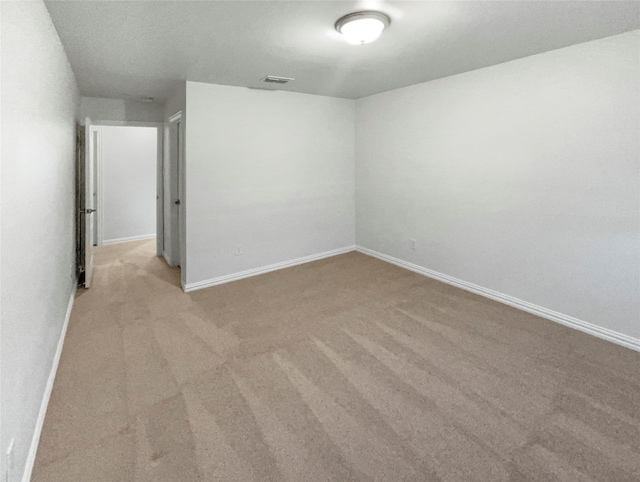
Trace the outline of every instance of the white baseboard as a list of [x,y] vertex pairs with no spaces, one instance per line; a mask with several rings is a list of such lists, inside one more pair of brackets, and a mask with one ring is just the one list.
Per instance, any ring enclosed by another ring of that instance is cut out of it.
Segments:
[[236,273],[198,282],[187,284],[183,286],[184,291],[188,292],[213,286],[238,280],[290,267],[322,259],[350,252],[355,250],[356,246],[351,246],[324,252],[287,261],[269,265]]
[[44,422],[60,359],[73,304],[77,289],[77,281],[74,280],[63,325],[61,331],[56,350],[45,388],[29,451],[26,461],[22,479],[22,482],[28,482],[30,481],[36,458],[37,451]]
[[536,305],[487,288],[452,277],[406,261],[360,246],[356,246],[357,251],[431,278],[491,299],[547,319],[584,332],[634,350],[640,351],[640,339],[635,338],[561,313]]
[[108,240],[104,240],[102,243],[103,245],[119,243],[125,242],[142,240],[156,238],[156,234],[147,234],[145,235],[133,236],[129,237],[119,238]]

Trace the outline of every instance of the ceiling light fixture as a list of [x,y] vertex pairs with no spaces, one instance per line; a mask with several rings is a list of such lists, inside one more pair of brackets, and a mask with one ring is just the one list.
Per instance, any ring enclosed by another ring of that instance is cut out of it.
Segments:
[[285,84],[286,83],[295,80],[294,78],[283,77],[279,76],[267,75],[265,78],[261,79],[262,82],[269,83]]
[[362,11],[349,14],[342,17],[335,23],[335,29],[344,36],[347,41],[352,44],[363,44],[375,41],[381,34],[384,29],[390,25],[390,18],[386,15],[380,12],[372,11]]

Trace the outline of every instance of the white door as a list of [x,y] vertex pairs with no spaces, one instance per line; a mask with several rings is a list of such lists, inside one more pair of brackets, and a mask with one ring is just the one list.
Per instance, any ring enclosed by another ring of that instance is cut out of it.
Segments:
[[182,241],[181,231],[182,193],[182,159],[183,147],[182,124],[181,118],[176,124],[177,135],[176,138],[177,149],[176,164],[176,200],[173,202],[176,207],[176,231],[175,255],[176,263],[182,267],[182,259],[181,252],[183,240]]
[[163,191],[164,181],[164,148],[163,133],[164,127],[157,127],[157,149],[156,198],[156,252],[157,256],[162,256],[164,251],[164,195]]
[[93,268],[94,254],[95,214],[96,209],[95,182],[96,152],[97,144],[96,140],[97,136],[97,131],[91,129],[91,121],[88,117],[85,122],[86,149],[85,162],[85,207],[84,212],[86,217],[85,230],[85,258],[84,262],[85,272],[84,284],[85,288],[89,288],[91,284]]
[[179,266],[181,262],[181,247],[182,241],[180,237],[181,207],[181,167],[183,150],[182,115],[180,111],[169,119],[168,128],[168,161],[165,172],[166,176],[164,181],[165,201],[164,248],[165,257],[170,266]]

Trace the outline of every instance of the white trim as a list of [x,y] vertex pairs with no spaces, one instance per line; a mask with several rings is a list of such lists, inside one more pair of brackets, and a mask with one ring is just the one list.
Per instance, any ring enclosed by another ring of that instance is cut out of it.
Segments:
[[93,126],[89,129],[93,139],[93,132],[96,134],[94,150],[96,158],[89,161],[94,163],[94,183],[95,181],[94,189],[97,193],[95,206],[92,206],[96,209],[95,216],[96,229],[94,231],[96,234],[94,241],[97,246],[104,244],[103,240],[104,226],[104,217],[102,212],[104,205],[103,182],[103,154],[102,131],[100,126]]
[[142,235],[120,238],[102,241],[104,245],[126,242],[142,240],[156,238],[156,234],[144,234],[146,235]]
[[66,313],[50,372],[44,391],[40,409],[33,434],[29,451],[26,461],[22,479],[22,482],[28,482],[30,481],[36,458],[37,451],[44,422],[58,367],[68,326],[73,305],[77,289],[77,280],[74,279]]
[[354,251],[356,249],[355,245],[346,247],[294,259],[244,271],[194,283],[183,285],[184,292],[188,292],[205,288],[238,280],[302,264]]
[[640,339],[636,338],[569,316],[487,288],[455,278],[450,276],[385,254],[360,246],[356,246],[357,251],[431,278],[502,303],[578,330],[640,352]]
[[91,121],[91,125],[100,126],[111,126],[116,127],[120,126],[145,127],[151,127],[160,128],[164,125],[164,121],[119,121],[99,120]]
[[182,111],[178,111],[178,112],[169,117],[168,122],[170,123],[175,122],[182,119]]

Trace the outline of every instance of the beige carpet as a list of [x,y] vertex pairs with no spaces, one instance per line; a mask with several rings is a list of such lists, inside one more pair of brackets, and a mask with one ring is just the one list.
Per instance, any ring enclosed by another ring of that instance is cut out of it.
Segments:
[[33,481],[348,481],[352,480],[421,481],[640,481],[640,354],[359,254],[351,253],[185,295],[178,286],[179,273],[154,256],[154,240],[101,247],[98,251],[93,288],[77,295],[37,457]]

